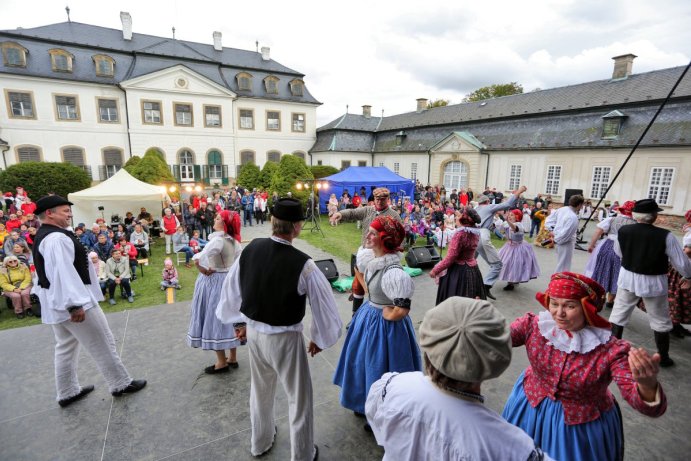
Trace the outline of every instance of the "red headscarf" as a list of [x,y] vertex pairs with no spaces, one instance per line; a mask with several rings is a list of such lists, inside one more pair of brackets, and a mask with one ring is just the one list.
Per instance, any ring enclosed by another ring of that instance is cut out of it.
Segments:
[[220,211],[220,215],[224,222],[225,232],[233,237],[236,241],[241,242],[241,236],[240,232],[241,224],[239,215],[237,212],[226,210]]
[[632,215],[632,211],[635,205],[635,201],[627,201],[618,208],[618,212],[626,216],[631,217]]
[[509,211],[512,213],[513,213],[516,219],[516,222],[521,222],[523,217],[523,213],[521,210],[517,209],[513,209]]
[[602,310],[604,303],[605,290],[599,283],[592,279],[580,274],[569,272],[560,272],[552,275],[548,288],[544,293],[537,292],[536,298],[541,305],[548,309],[551,296],[555,298],[580,300],[584,313],[587,324],[599,328],[610,328],[611,324],[604,318],[597,314]]
[[691,223],[691,209],[690,210],[686,210],[688,211],[685,213],[685,218],[688,223]]
[[369,226],[373,228],[378,232],[384,248],[385,253],[394,253],[400,251],[400,246],[405,237],[405,230],[402,224],[397,220],[389,216],[377,216]]

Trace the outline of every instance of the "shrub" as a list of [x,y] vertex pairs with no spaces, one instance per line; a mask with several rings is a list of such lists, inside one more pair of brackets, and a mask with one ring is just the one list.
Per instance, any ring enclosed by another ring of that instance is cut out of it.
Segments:
[[252,163],[241,165],[237,181],[243,188],[251,190],[258,187],[261,187],[261,174],[260,170],[258,166]]
[[149,149],[140,161],[136,162],[135,166],[127,170],[130,174],[141,181],[156,185],[164,183],[174,183],[176,181],[169,169],[167,164],[156,149]]
[[66,197],[70,193],[82,190],[91,187],[92,178],[81,168],[68,163],[40,162],[26,162],[10,166],[4,171],[0,172],[0,190],[5,191],[14,191],[17,186],[22,186],[32,199],[36,200],[52,192],[61,196]]
[[338,169],[332,166],[324,165],[317,165],[309,167],[315,179],[317,179],[329,176],[338,173],[339,171]]
[[305,164],[303,160],[293,155],[288,154],[281,157],[277,172],[273,176],[270,189],[278,192],[279,196],[285,197],[289,191],[292,192],[293,197],[297,198],[305,204],[310,191],[298,190],[295,186],[298,180],[312,179],[313,176],[310,170]]
[[132,174],[133,169],[135,168],[138,163],[142,161],[141,157],[135,155],[128,159],[126,163],[125,163],[123,167],[128,173]]
[[266,162],[263,167],[261,171],[261,176],[260,181],[262,189],[270,190],[271,184],[273,177],[279,169],[278,163],[272,162]]

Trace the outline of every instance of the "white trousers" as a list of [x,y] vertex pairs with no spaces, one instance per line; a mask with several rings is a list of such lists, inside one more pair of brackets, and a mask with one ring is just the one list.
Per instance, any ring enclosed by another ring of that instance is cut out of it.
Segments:
[[249,352],[251,379],[250,400],[250,414],[252,430],[251,453],[256,456],[271,448],[275,435],[274,402],[277,380],[280,380],[289,400],[289,418],[292,461],[305,461],[312,460],[314,456],[313,429],[313,395],[311,378],[302,332],[288,332],[277,334],[263,334],[248,326],[247,333]]
[[554,273],[557,273],[567,271],[571,271],[572,259],[574,251],[574,247],[575,243],[571,241],[564,244],[559,244],[555,245],[557,254],[557,264]]
[[491,242],[490,230],[483,228],[480,231],[480,239],[477,248],[478,253],[487,263],[490,267],[488,273],[484,276],[483,281],[484,285],[492,286],[499,277],[503,266],[503,264],[497,250]]
[[[673,327],[669,312],[669,306],[667,294],[655,297],[643,297],[643,298],[651,329],[658,332],[669,332]],[[621,326],[626,326],[638,302],[641,297],[619,286],[612,312],[609,319],[610,322]]]
[[166,251],[165,249],[166,254],[171,254],[172,244],[172,233],[171,235],[167,234],[164,234],[165,244]]
[[121,390],[128,386],[132,380],[117,354],[115,341],[104,314],[101,308],[97,306],[86,311],[84,321],[80,323],[75,323],[68,320],[61,323],[52,325],[56,341],[55,352],[55,372],[57,395],[57,400],[66,399],[78,394],[81,390],[77,374],[80,345],[85,347],[94,360],[109,387],[110,392]]

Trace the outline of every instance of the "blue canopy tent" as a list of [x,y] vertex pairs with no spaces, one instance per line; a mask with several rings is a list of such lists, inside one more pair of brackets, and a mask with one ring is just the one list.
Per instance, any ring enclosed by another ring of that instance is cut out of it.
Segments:
[[[401,195],[412,197],[414,192],[415,181],[400,176],[385,167],[358,167],[352,166],[336,174],[320,179],[328,182],[328,189],[320,189],[319,194],[319,199],[320,211],[323,213],[327,212],[327,208],[326,204],[329,200],[330,194],[334,193],[340,199],[344,190],[348,191],[351,197],[364,186],[369,196],[371,187],[386,187],[390,190],[393,201],[395,195]],[[367,200],[365,196],[363,202]]]

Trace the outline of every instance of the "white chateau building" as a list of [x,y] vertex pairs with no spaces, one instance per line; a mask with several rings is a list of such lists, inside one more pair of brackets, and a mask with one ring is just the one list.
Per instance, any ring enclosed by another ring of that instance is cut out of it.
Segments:
[[182,183],[228,184],[241,164],[252,162],[261,167],[267,161],[277,162],[284,153],[304,158],[316,139],[316,109],[320,104],[305,87],[304,75],[272,60],[268,46],[256,52],[223,47],[221,33],[214,31],[212,45],[133,33],[131,14],[122,12],[122,31],[70,21],[41,27],[0,31],[1,58],[0,85],[5,103],[0,105],[0,147],[3,157],[0,168],[27,161],[69,162],[82,167],[97,181],[109,178],[133,155],[142,156],[149,148],[156,148],[165,156],[175,177]]
[[[418,99],[416,111],[385,117],[372,116],[371,106],[365,105],[361,114],[346,114],[317,129],[317,141],[310,151],[314,163],[343,168],[351,166],[385,166],[401,176],[420,180],[423,184],[444,185],[446,189],[471,187],[478,194],[487,186],[508,192],[524,184],[531,199],[538,193],[549,194],[558,202],[563,201],[567,189],[580,189],[588,200],[600,198],[661,104],[683,72],[683,66],[632,75],[633,54],[615,57],[613,77],[597,81],[474,102],[427,109],[427,99]],[[683,215],[691,206],[691,71],[682,81],[605,198],[608,202],[655,198],[667,214]]]

